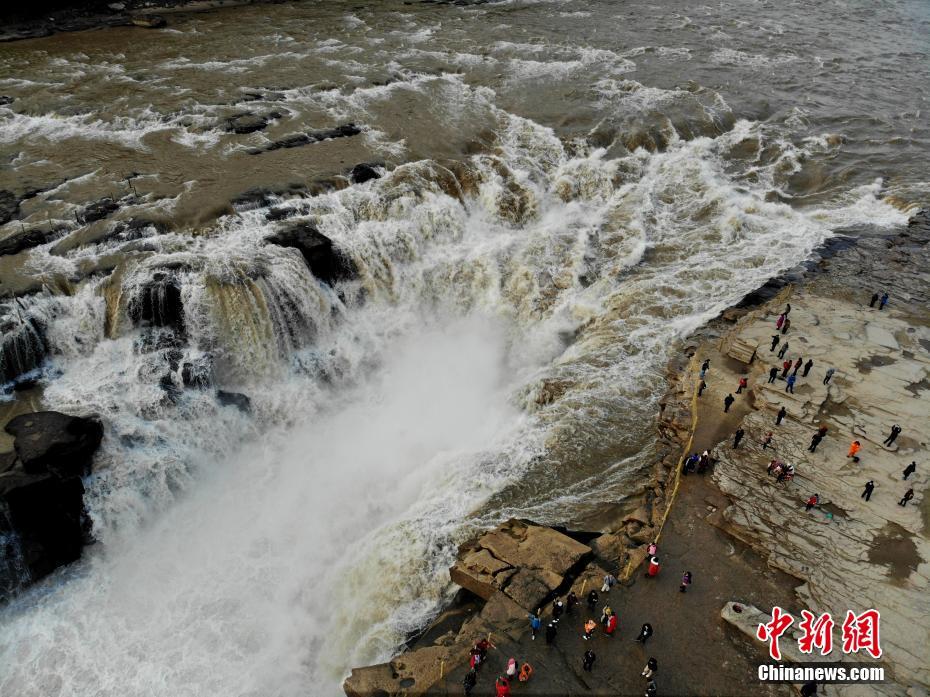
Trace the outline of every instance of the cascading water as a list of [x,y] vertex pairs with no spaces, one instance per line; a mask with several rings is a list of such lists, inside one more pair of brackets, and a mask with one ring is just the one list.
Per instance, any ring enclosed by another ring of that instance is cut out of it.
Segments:
[[[363,135],[384,156],[406,154],[382,179],[227,214],[203,229],[106,237],[56,253],[53,242],[28,252],[28,268],[76,278],[73,294],[24,297],[24,312],[42,318],[48,370],[42,379],[43,401],[64,412],[100,414],[107,431],[85,496],[97,540],[82,561],[25,590],[0,610],[0,695],[53,695],[335,695],[349,667],[386,658],[439,608],[449,594],[446,569],[458,544],[476,530],[516,514],[561,524],[637,491],[652,448],[651,426],[663,385],[661,371],[678,339],[773,276],[805,259],[835,229],[859,223],[898,225],[905,215],[880,200],[880,182],[847,186],[818,207],[791,208],[792,180],[804,158],[834,155],[838,141],[796,139],[788,127],[735,116],[718,93],[702,88],[652,88],[626,77],[639,53],[589,52],[559,45],[554,62],[508,56],[531,45],[497,42],[483,55],[409,49],[397,59],[443,61],[433,75],[394,65],[386,83],[343,90],[289,87],[275,97],[293,108],[325,109],[335,119],[372,123],[398,103],[429,105],[424,120],[481,125],[468,157],[451,158],[430,132],[415,144],[384,127]],[[591,89],[598,114],[591,128],[568,137],[515,111],[508,96],[449,72],[447,64],[483,73],[506,66],[513,90],[601,64],[605,74]],[[299,250],[268,243],[269,236],[294,223],[312,224],[352,260],[358,276],[329,285],[312,276]],[[160,121],[148,115],[132,128],[168,128],[190,148],[213,146],[221,138],[197,119]],[[309,53],[361,70],[352,46],[322,42]],[[186,194],[142,197],[133,212],[171,211]],[[19,114],[11,140],[46,136],[42,122]],[[251,399],[251,415],[218,401],[213,388],[242,392]],[[145,144],[129,126],[109,134],[131,149]],[[69,116],[67,128],[97,128],[91,116]],[[235,66],[234,72],[278,60],[263,54]],[[174,59],[156,69],[188,72],[193,63]],[[368,43],[370,31],[348,16],[344,24]],[[63,193],[47,202],[69,211]],[[89,71],[84,58],[68,64]]]

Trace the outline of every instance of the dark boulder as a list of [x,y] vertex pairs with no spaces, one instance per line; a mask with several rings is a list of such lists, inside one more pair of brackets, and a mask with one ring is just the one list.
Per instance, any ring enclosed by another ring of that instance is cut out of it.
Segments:
[[301,253],[314,276],[329,285],[341,280],[353,279],[357,274],[357,268],[350,258],[341,253],[333,244],[331,240],[321,233],[310,223],[298,223],[266,238],[266,242],[280,246],[298,249]]
[[0,453],[0,474],[4,473],[13,468],[17,461],[16,452],[14,451]]
[[352,182],[358,184],[366,182],[371,180],[380,178],[381,175],[376,168],[382,165],[374,163],[359,163],[353,167],[349,175]]
[[119,204],[115,201],[109,198],[105,198],[86,206],[80,218],[86,223],[104,219],[112,213],[119,209]]
[[220,390],[217,393],[217,399],[220,404],[224,406],[233,406],[239,409],[241,412],[249,414],[252,410],[250,397],[241,393],[231,392]]
[[98,419],[77,417],[55,412],[37,412],[16,417],[5,426],[5,431],[15,437],[14,447],[24,472],[31,474],[39,474],[49,472],[63,478],[89,475],[93,455],[101,443],[104,429]]
[[[17,254],[22,251],[54,241],[68,230],[64,227],[58,227],[47,230],[38,228],[22,229],[0,241],[0,256]],[[2,217],[2,203],[0,203],[0,217]]]
[[0,190],[0,226],[19,216],[20,201],[11,190]]
[[5,95],[0,95],[0,106],[6,106],[13,103],[14,99],[13,97]]
[[239,134],[247,134],[259,131],[265,129],[269,123],[269,117],[262,115],[247,112],[234,115],[225,120],[225,131]]
[[297,147],[332,139],[355,136],[361,133],[361,128],[352,123],[329,129],[320,130],[303,133],[293,134],[269,144],[264,147],[248,150],[249,154],[260,154],[264,152]]
[[278,198],[304,195],[309,191],[304,183],[292,183],[287,185],[273,188],[252,188],[236,196],[231,202],[237,210],[250,210],[270,206]]
[[154,273],[152,281],[143,285],[137,294],[130,299],[128,306],[128,312],[131,319],[136,326],[149,326],[173,328],[179,332],[184,332],[184,310],[180,283],[177,279],[162,272]]

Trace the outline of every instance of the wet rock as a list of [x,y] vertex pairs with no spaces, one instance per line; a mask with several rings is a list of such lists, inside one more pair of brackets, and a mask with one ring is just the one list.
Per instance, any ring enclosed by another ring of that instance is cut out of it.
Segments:
[[119,204],[115,201],[109,198],[105,198],[86,206],[80,217],[86,223],[104,219],[119,208]]
[[128,313],[135,326],[150,326],[175,328],[179,333],[184,331],[184,311],[179,280],[159,271],[153,276],[153,280],[141,288],[138,294],[129,300]]
[[299,223],[266,238],[266,242],[280,246],[299,249],[314,276],[325,283],[331,285],[338,281],[350,279],[357,275],[357,269],[351,259],[342,254],[333,244],[331,240],[321,233],[310,223]]
[[14,98],[6,95],[0,95],[0,106],[5,106],[13,103]]
[[0,226],[19,216],[19,200],[11,190],[0,190]]
[[264,152],[297,147],[332,139],[355,136],[361,133],[361,129],[354,124],[350,123],[330,129],[294,134],[273,142],[261,148],[249,150],[250,154],[260,154]]
[[[25,250],[51,242],[67,232],[67,227],[57,227],[45,230],[39,228],[23,229],[5,238],[0,241],[0,256],[17,254]],[[0,202],[0,210],[2,210],[2,202]]]
[[160,28],[166,26],[166,21],[163,17],[156,15],[147,15],[143,16],[135,16],[130,19],[133,25],[144,28]]
[[231,202],[237,210],[249,210],[271,206],[277,198],[301,195],[308,193],[308,187],[302,183],[292,183],[285,186],[273,188],[262,188],[258,187],[250,189],[236,196]]
[[269,122],[269,117],[251,113],[243,113],[232,116],[226,119],[225,126],[226,131],[238,134],[247,134],[259,131],[265,129]]
[[352,183],[359,184],[382,177],[377,168],[383,165],[372,163],[359,163],[353,167],[349,175]]
[[17,462],[17,459],[15,451],[6,452],[0,453],[0,475],[12,469]]
[[50,411],[22,415],[14,418],[5,427],[6,432],[15,437],[14,448],[25,473],[36,474],[50,472],[60,477],[83,476],[89,475],[92,458],[102,440],[103,428],[98,419],[77,417]]
[[219,390],[217,393],[217,399],[220,404],[224,406],[234,406],[244,413],[250,414],[252,410],[250,398],[246,395],[241,393]]
[[19,307],[10,305],[6,312],[0,307],[0,383],[6,383],[17,379],[24,374],[34,370],[42,364],[48,352],[44,322],[39,318],[30,315]]
[[213,367],[211,359],[206,356],[193,360],[185,361],[181,367],[181,374],[182,382],[185,387],[200,389],[206,389],[212,384],[213,378]]

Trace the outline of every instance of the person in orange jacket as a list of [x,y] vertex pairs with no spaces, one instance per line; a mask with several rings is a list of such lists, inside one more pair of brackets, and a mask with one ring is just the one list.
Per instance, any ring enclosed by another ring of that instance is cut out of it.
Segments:
[[524,662],[520,669],[518,680],[521,682],[527,682],[533,674],[533,668],[528,662]]
[[848,452],[847,457],[852,458],[857,462],[859,461],[857,454],[861,449],[861,445],[859,441],[855,440],[851,445]]
[[587,640],[591,639],[592,634],[597,625],[593,619],[589,619],[584,625],[584,630],[583,639]]

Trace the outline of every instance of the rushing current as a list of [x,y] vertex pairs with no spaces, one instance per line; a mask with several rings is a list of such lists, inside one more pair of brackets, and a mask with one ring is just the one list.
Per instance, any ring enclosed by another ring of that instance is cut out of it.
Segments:
[[[928,200],[930,7],[923,0],[648,2],[514,0],[471,5],[331,0],[171,16],[167,30],[108,29],[0,45],[0,141],[0,188],[22,197],[17,218],[0,227],[0,239],[26,228],[58,230],[47,243],[0,259],[5,372],[33,371],[38,385],[3,397],[8,413],[43,407],[101,417],[106,431],[85,496],[96,540],[80,561],[19,592],[0,609],[0,694],[21,697],[278,697],[337,694],[350,667],[387,659],[450,598],[447,568],[458,545],[477,530],[514,515],[584,527],[640,492],[654,458],[653,426],[666,364],[683,336],[772,277],[802,262],[830,235],[888,233]],[[267,244],[266,237],[296,222],[312,223],[352,261],[358,276],[329,285],[314,277],[297,250]],[[156,328],[135,326],[131,311],[146,299],[182,310]],[[352,123],[360,133],[294,147],[267,149],[278,140]],[[268,120],[263,131],[230,133],[227,120],[247,112]],[[351,186],[344,175],[359,162],[376,163],[383,177]],[[113,198],[120,208],[101,220],[85,223],[88,203]],[[248,394],[252,414],[218,402],[216,388]]]

